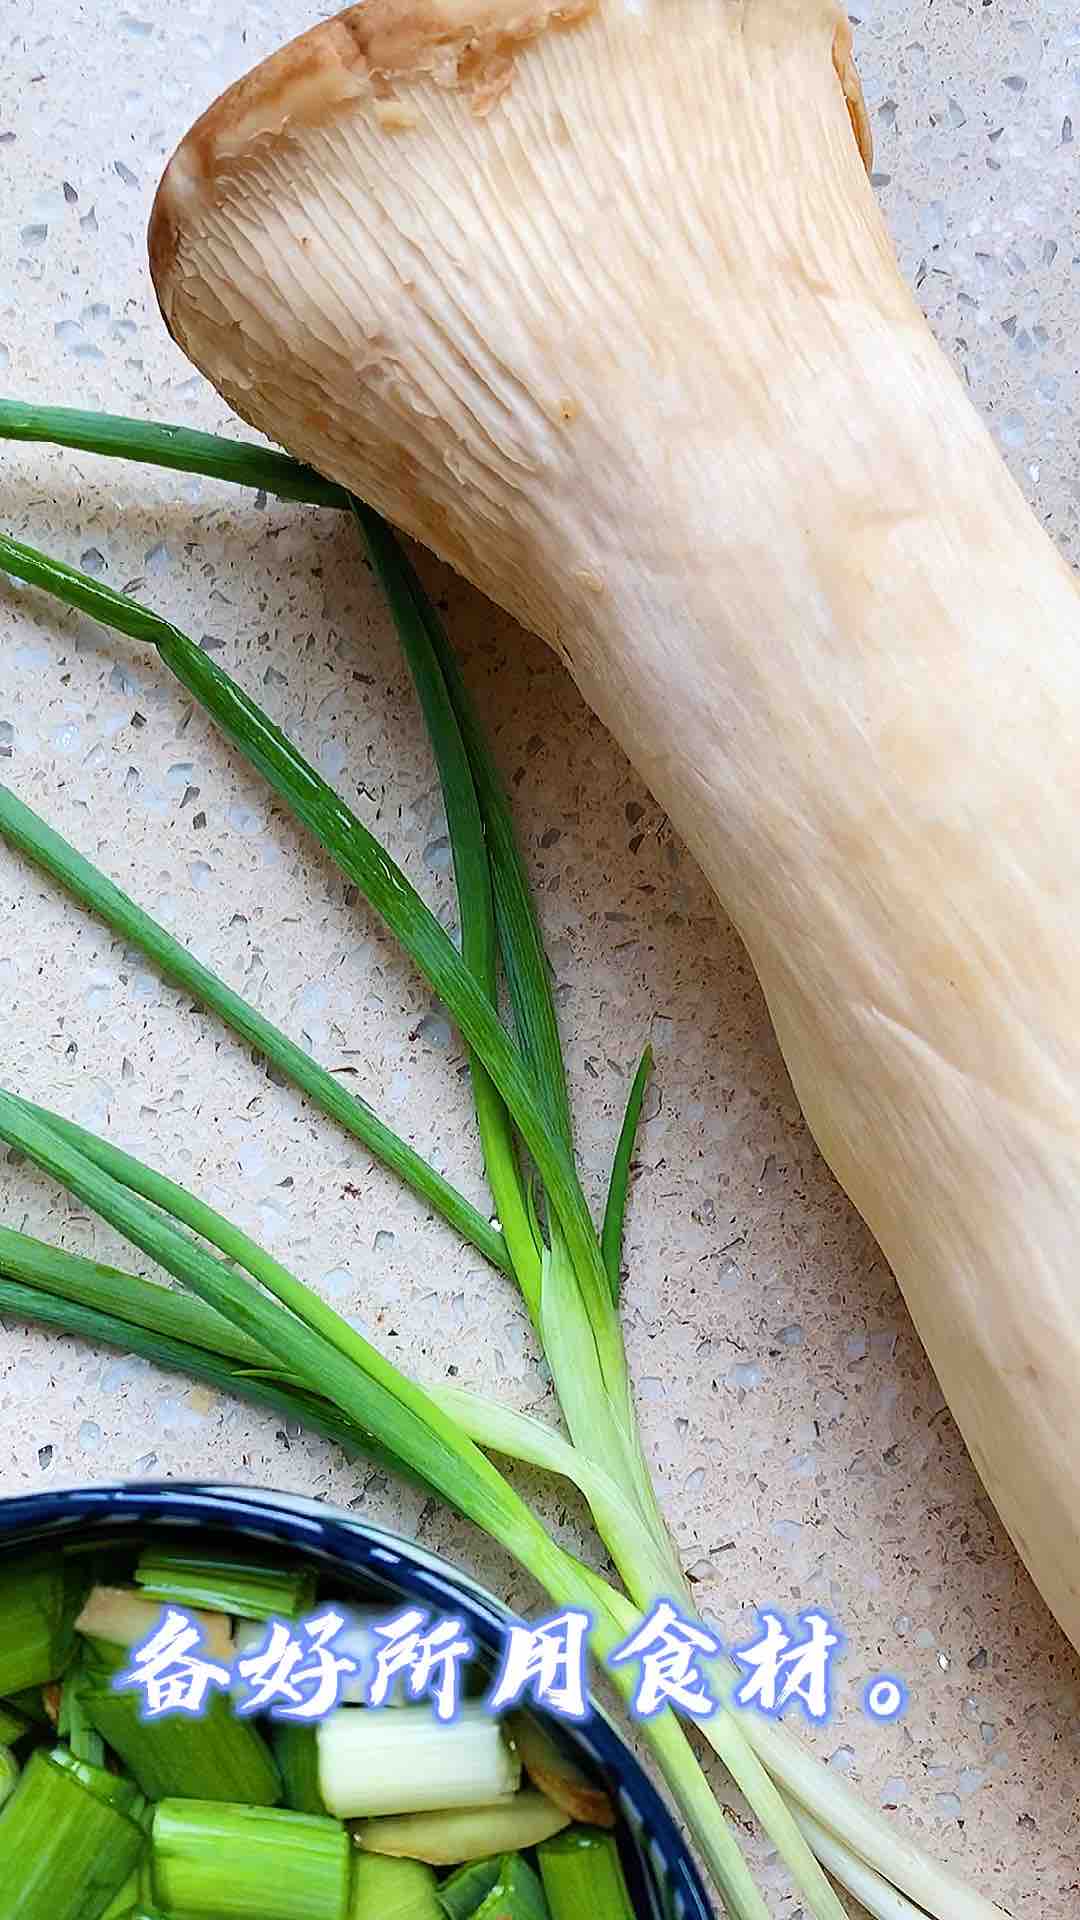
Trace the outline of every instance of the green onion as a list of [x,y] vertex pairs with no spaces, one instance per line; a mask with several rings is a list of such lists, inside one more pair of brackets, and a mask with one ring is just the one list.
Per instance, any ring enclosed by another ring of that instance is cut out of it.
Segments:
[[141,1870],[136,1869],[112,1898],[101,1916],[99,1920],[132,1920],[141,1907]]
[[477,1054],[505,1100],[544,1181],[550,1203],[562,1220],[579,1281],[595,1312],[594,1334],[608,1386],[621,1396],[625,1391],[625,1355],[610,1319],[610,1291],[599,1243],[565,1143],[553,1135],[531,1071],[503,1028],[482,986],[467,968],[449,938],[402,871],[337,794],[303,758],[284,734],[193,640],[133,600],[22,543],[0,535],[0,567],[137,640],[155,646],[160,658],[315,836],[412,957]]
[[136,1690],[116,1690],[111,1682],[127,1657],[116,1652],[111,1660],[85,1660],[78,1676],[77,1697],[83,1715],[120,1758],[148,1800],[179,1796],[205,1800],[231,1800],[257,1806],[274,1806],[282,1797],[282,1786],[275,1761],[253,1722],[236,1716],[231,1698],[226,1693],[210,1692],[204,1713],[196,1717],[182,1712],[150,1720],[143,1718],[144,1701]]
[[78,1575],[71,1563],[56,1555],[47,1561],[6,1563],[0,1569],[0,1695],[12,1694],[59,1677],[75,1649],[74,1625],[81,1598]]
[[231,1323],[200,1300],[58,1248],[0,1224],[0,1274],[14,1282],[24,1282],[58,1297],[90,1306],[104,1313],[127,1317],[135,1308],[137,1321],[166,1341],[174,1337],[259,1369],[269,1362],[266,1351],[237,1331]]
[[652,1048],[646,1045],[632,1084],[615,1153],[609,1187],[601,1238],[602,1249],[614,1300],[618,1302],[621,1286],[621,1268],[624,1228],[631,1162],[646,1089],[652,1066]]
[[[551,1920],[543,1886],[531,1867],[518,1853],[504,1855],[500,1863],[499,1875],[495,1885],[475,1911],[474,1920]],[[577,1920],[594,1920],[588,1908],[578,1909]]]
[[613,1834],[577,1825],[542,1843],[537,1850],[537,1858],[552,1920],[627,1920],[634,1920],[634,1912]]
[[287,1811],[175,1798],[162,1801],[154,1813],[152,1832],[151,1881],[154,1902],[165,1912],[189,1920],[300,1920],[348,1920],[350,1884],[350,1845],[345,1829],[333,1820]]
[[286,1807],[303,1813],[325,1815],[327,1810],[320,1788],[317,1728],[314,1724],[276,1720],[271,1721],[271,1742],[282,1785],[282,1798]]
[[348,1920],[442,1920],[442,1912],[436,1894],[436,1878],[432,1869],[422,1862],[358,1853],[352,1864],[352,1895]]
[[472,1861],[451,1874],[438,1887],[438,1899],[447,1920],[470,1920],[499,1879],[501,1855]]
[[319,1786],[328,1811],[342,1818],[394,1815],[441,1808],[483,1805],[514,1795],[520,1782],[520,1765],[499,1724],[484,1708],[463,1708],[451,1724],[437,1721],[430,1704],[405,1707],[392,1713],[356,1707],[341,1708],[318,1724]]
[[[344,1415],[372,1435],[381,1455],[421,1473],[428,1486],[499,1539],[544,1584],[557,1603],[593,1605],[595,1651],[602,1657],[625,1633],[613,1610],[618,1597],[591,1573],[557,1548],[535,1515],[429,1395],[405,1377],[282,1266],[203,1203],[108,1143],[11,1095],[0,1093],[0,1134],[216,1308],[233,1316],[244,1331],[257,1337],[316,1393],[331,1395]],[[764,1920],[765,1909],[739,1849],[681,1730],[668,1715],[649,1721],[646,1736],[662,1764],[733,1912],[741,1920]],[[278,1306],[233,1267],[210,1256],[169,1223],[167,1211],[218,1246],[296,1312]]]
[[[460,918],[462,962],[485,991],[492,1008],[497,1005],[497,955],[494,907],[484,826],[463,740],[438,661],[433,656],[423,618],[424,595],[399,548],[379,518],[357,504],[355,510],[377,574],[389,601],[435,751],[451,843]],[[539,1304],[540,1261],[518,1164],[510,1116],[499,1091],[475,1053],[470,1058],[474,1100],[485,1165],[495,1205],[517,1280],[535,1319]]]
[[0,439],[53,444],[184,472],[194,472],[268,492],[281,499],[345,509],[349,497],[332,482],[280,452],[173,425],[136,421],[120,416],[56,407],[41,407],[0,399]]
[[60,1704],[56,1732],[67,1745],[73,1758],[103,1769],[106,1759],[103,1740],[85,1712],[80,1690],[85,1677],[84,1655],[79,1655],[66,1672],[60,1691]]
[[310,1609],[316,1593],[316,1577],[310,1569],[287,1570],[223,1557],[208,1557],[200,1554],[148,1549],[141,1554],[134,1573],[135,1582],[148,1597],[182,1608],[203,1607],[219,1613],[266,1621],[274,1617],[298,1618]]
[[[532,1069],[552,1123],[567,1148],[572,1150],[573,1136],[568,1090],[548,962],[505,790],[441,620],[391,529],[368,509],[353,502],[365,539],[383,582],[395,571],[408,581],[410,594],[423,628],[423,636],[451,706],[466,753],[482,816],[489,857],[499,947],[520,1046]],[[432,730],[432,747],[445,779],[438,732]]]
[[243,1041],[265,1056],[285,1077],[364,1146],[495,1265],[505,1269],[510,1264],[505,1242],[478,1210],[373,1112],[367,1103],[351,1095],[338,1080],[216,976],[10,791],[0,784],[0,835],[30,858],[129,943],[139,948],[163,975],[204,1003]]
[[0,1745],[0,1807],[10,1798],[19,1776],[19,1766],[15,1757],[7,1746]]
[[132,1816],[136,1792],[129,1782],[84,1763],[74,1763],[64,1749],[33,1753],[0,1817],[0,1920],[97,1920],[114,1894],[130,1876],[145,1846],[145,1834]]
[[382,1817],[350,1823],[354,1841],[364,1851],[425,1861],[437,1868],[485,1858],[494,1846],[500,1854],[534,1847],[569,1824],[568,1816],[539,1793],[528,1789],[488,1805]]
[[12,1746],[27,1731],[29,1723],[24,1715],[6,1702],[0,1700],[0,1745]]
[[42,1687],[38,1685],[24,1689],[14,1691],[4,1703],[5,1708],[19,1714],[31,1726],[37,1728],[52,1726],[52,1722],[46,1709]]

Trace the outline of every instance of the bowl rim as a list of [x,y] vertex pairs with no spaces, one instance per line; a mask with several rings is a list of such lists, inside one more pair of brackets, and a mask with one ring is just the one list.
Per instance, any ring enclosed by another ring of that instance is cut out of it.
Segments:
[[[230,1527],[240,1522],[246,1535],[303,1546],[311,1555],[387,1578],[406,1570],[410,1584],[445,1609],[447,1600],[469,1609],[469,1629],[488,1653],[497,1653],[506,1624],[520,1619],[506,1604],[452,1562],[405,1537],[310,1496],[242,1483],[156,1480],[94,1483],[0,1496],[0,1555],[22,1538],[27,1544],[108,1519],[123,1525]],[[573,1745],[583,1746],[614,1792],[622,1818],[673,1906],[673,1920],[717,1920],[689,1846],[667,1805],[606,1712],[589,1691],[590,1717],[584,1722],[567,1722],[549,1715]]]

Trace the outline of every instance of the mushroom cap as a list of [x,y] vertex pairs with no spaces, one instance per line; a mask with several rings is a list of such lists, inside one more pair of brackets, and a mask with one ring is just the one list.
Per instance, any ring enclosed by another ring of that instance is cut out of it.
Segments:
[[590,479],[637,459],[670,461],[684,420],[733,418],[726,363],[781,296],[799,304],[833,286],[839,257],[852,267],[883,248],[872,211],[830,223],[870,148],[846,16],[832,0],[572,0],[558,8],[516,0],[365,0],[291,42],[227,91],[191,129],[167,165],[148,231],[151,269],[162,313],[176,341],[244,419],[412,532],[548,639],[556,639],[567,591],[602,590]]

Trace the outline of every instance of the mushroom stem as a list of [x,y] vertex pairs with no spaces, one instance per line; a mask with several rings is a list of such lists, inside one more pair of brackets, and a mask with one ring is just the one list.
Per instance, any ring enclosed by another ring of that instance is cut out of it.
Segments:
[[242,416],[423,540],[555,646],[689,843],[737,926],[758,970],[793,1081],[820,1148],[892,1263],[975,1462],[1048,1603],[1080,1646],[1080,1526],[1073,1471],[1080,1444],[1080,1330],[1075,1273],[1080,1209],[1080,978],[1074,961],[1080,906],[1080,598],[1064,565],[1028,512],[903,284],[865,175],[865,127],[844,19],[832,0],[605,0],[590,12],[523,14],[504,0],[366,1],[286,49],[221,100],[183,142],[160,187],[150,238],[157,292],[173,334]]

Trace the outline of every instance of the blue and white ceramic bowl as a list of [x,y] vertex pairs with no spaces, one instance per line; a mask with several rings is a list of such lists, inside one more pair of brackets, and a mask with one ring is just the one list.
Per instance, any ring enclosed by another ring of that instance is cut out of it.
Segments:
[[[410,1601],[431,1611],[462,1616],[477,1646],[497,1657],[511,1614],[499,1601],[447,1563],[399,1537],[367,1525],[348,1514],[304,1498],[264,1490],[194,1483],[140,1483],[65,1490],[0,1500],[0,1557],[48,1540],[77,1537],[80,1543],[121,1539],[128,1528],[148,1534],[190,1535],[191,1530],[277,1549],[333,1569],[335,1581],[361,1601]],[[591,1717],[580,1725],[548,1718],[548,1727],[574,1758],[603,1782],[616,1807],[627,1876],[639,1920],[716,1920],[691,1856],[666,1807],[603,1712],[594,1703]]]

